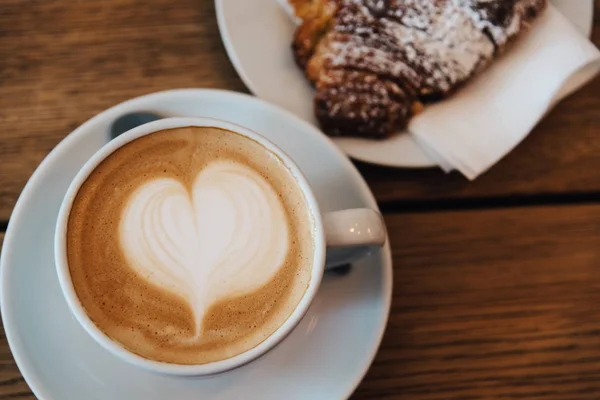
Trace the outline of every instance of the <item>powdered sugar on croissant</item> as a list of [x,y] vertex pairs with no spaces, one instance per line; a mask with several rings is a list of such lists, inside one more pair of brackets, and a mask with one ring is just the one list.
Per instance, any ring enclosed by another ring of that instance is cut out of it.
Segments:
[[379,138],[388,136],[395,130],[404,126],[412,115],[420,109],[423,102],[435,101],[446,97],[484,68],[543,11],[547,0],[289,0],[297,19],[301,20],[294,37],[293,48],[296,61],[316,88],[315,113],[324,131],[332,135],[358,136]]

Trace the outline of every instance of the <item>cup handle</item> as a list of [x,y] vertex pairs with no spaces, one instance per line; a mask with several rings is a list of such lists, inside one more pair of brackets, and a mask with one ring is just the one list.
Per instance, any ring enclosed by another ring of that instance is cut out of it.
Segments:
[[373,251],[382,247],[386,240],[386,231],[382,216],[377,212],[371,209],[363,208],[358,209],[351,209],[326,213],[323,218],[327,249],[326,258],[326,269],[335,267],[353,262],[368,255]]

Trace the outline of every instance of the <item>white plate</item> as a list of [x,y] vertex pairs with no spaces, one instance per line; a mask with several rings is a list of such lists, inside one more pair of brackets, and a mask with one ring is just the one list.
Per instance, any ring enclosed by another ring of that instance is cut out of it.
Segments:
[[[224,44],[230,59],[241,78],[249,89],[260,98],[283,107],[304,119],[316,125],[313,109],[313,90],[293,60],[290,45],[295,26],[288,16],[280,7],[277,0],[215,0],[219,27]],[[387,166],[416,168],[436,165],[421,149],[410,135],[403,133],[382,141],[353,138],[335,138],[335,143],[348,155],[359,160]],[[593,0],[552,0],[551,2],[581,30],[586,36],[590,35],[593,19]]]
[[58,209],[69,183],[83,163],[108,140],[108,127],[121,114],[137,111],[151,111],[166,116],[201,116],[226,119],[262,133],[291,155],[306,175],[324,211],[357,207],[377,207],[370,190],[354,167],[342,153],[314,127],[291,114],[254,97],[223,91],[190,89],[156,93],[126,102],[101,113],[78,128],[57,146],[36,170],[23,191],[11,218],[0,263],[1,309],[6,334],[15,359],[28,384],[40,399],[73,400],[109,399],[114,400],[260,399],[267,400],[343,399],[349,396],[365,374],[377,350],[385,328],[391,300],[392,268],[389,244],[381,253],[359,262],[347,276],[327,276],[307,315],[288,338],[264,357],[235,371],[204,379],[177,378],[153,374],[136,368],[119,360],[99,346],[73,318],[60,291],[53,260],[53,235]]

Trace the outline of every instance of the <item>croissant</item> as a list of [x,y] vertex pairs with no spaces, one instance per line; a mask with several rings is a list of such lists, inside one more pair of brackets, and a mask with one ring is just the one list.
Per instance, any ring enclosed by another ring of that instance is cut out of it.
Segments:
[[292,46],[295,60],[315,88],[314,108],[316,116],[324,132],[333,136],[355,136],[371,138],[384,138],[407,125],[410,118],[421,110],[424,104],[447,98],[462,85],[485,68],[545,10],[547,0],[288,0],[301,22],[295,33]]

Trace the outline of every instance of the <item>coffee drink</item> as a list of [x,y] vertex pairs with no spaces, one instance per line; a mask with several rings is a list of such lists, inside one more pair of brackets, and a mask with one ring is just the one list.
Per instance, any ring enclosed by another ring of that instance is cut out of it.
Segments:
[[302,190],[291,172],[278,156],[257,142],[231,131],[205,127],[186,127],[152,133],[132,141],[114,152],[98,165],[78,190],[69,215],[67,229],[67,261],[75,292],[89,317],[101,331],[130,351],[151,360],[177,364],[203,364],[229,358],[253,348],[270,336],[291,316],[309,286],[315,248],[314,238],[315,224]]

